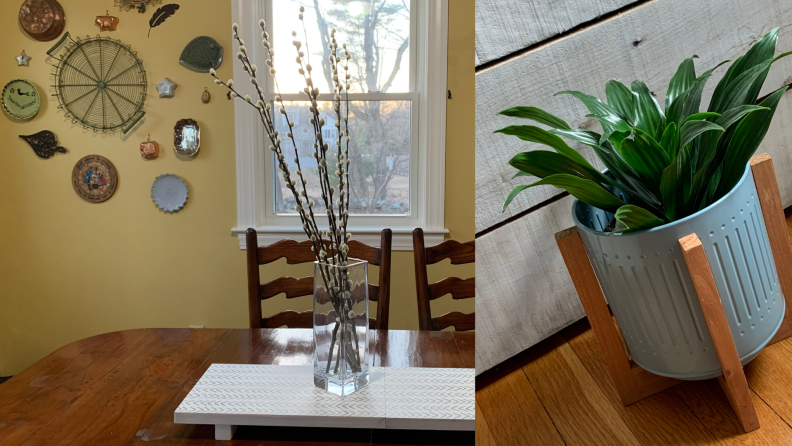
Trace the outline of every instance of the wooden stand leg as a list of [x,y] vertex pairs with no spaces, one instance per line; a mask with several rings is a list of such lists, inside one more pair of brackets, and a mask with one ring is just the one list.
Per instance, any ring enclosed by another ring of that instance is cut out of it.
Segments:
[[779,278],[780,286],[786,302],[786,310],[784,320],[775,337],[771,340],[771,344],[792,336],[792,321],[789,317],[792,313],[792,250],[777,181],[772,160],[769,154],[765,153],[751,158],[750,163],[757,189],[757,193],[768,234],[771,249]]
[[694,284],[712,340],[724,374],[719,380],[745,432],[749,432],[759,428],[759,420],[751,396],[751,392],[748,386],[734,341],[731,334],[726,317],[704,249],[699,239],[694,233],[679,241],[686,262]]
[[613,322],[605,300],[577,230],[573,227],[555,234],[556,241],[580,299],[599,344],[620,397],[624,405],[628,405],[643,398],[638,384],[631,370],[630,363],[622,345],[622,338]]

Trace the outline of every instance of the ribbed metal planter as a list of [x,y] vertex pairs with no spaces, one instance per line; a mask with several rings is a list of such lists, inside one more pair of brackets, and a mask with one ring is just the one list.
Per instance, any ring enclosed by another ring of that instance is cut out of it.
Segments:
[[747,167],[738,185],[722,199],[696,214],[661,227],[635,233],[612,235],[602,231],[614,216],[577,200],[573,204],[573,217],[604,294],[620,328],[631,358],[644,369],[659,375],[688,380],[708,379],[721,375],[722,371],[689,273],[677,241],[693,232],[702,240],[736,346],[743,365],[752,360],[771,339],[779,328],[786,310],[751,169]]

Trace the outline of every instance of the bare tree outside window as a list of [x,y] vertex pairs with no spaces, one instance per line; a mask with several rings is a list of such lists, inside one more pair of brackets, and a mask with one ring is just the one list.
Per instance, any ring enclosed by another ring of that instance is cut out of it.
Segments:
[[[332,80],[328,59],[331,28],[336,28],[339,41],[345,42],[352,57],[349,63],[351,94],[382,93],[402,93],[410,91],[410,65],[409,61],[410,17],[409,0],[367,0],[359,1],[337,0],[279,0],[273,2],[275,57],[276,68],[289,68],[288,63],[293,62],[292,31],[307,35],[306,52],[316,70],[321,69],[324,77],[315,76],[314,82],[321,92],[327,93]],[[351,133],[350,156],[352,160],[350,214],[403,215],[410,213],[410,185],[411,133],[411,100],[355,100],[350,102],[350,128],[355,130]],[[276,189],[276,212],[280,214],[293,214],[295,205],[277,184]],[[301,79],[285,78],[279,86],[281,94],[301,92]],[[300,122],[307,122],[308,103],[292,102],[287,113],[296,115]],[[305,30],[293,13],[301,6],[305,7]],[[331,104],[327,102],[320,105],[330,111]],[[329,123],[331,113],[325,113]]]

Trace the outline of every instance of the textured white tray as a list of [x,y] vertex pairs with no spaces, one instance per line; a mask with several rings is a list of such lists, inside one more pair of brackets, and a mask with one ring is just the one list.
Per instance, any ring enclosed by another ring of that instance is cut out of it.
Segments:
[[313,366],[247,365],[212,364],[173,414],[176,424],[215,424],[217,440],[230,439],[237,425],[313,427],[329,427],[473,431],[475,427],[475,369],[427,368],[385,368],[375,367],[371,369],[371,382],[367,387],[343,398],[313,387]]

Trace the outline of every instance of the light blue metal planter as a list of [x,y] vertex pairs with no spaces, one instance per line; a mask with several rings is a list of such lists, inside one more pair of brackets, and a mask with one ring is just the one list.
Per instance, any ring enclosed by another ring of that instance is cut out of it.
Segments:
[[689,273],[678,242],[680,238],[695,233],[704,246],[737,350],[743,365],[751,361],[772,338],[781,325],[785,307],[752,172],[749,166],[737,186],[722,199],[696,214],[658,228],[627,234],[611,235],[603,230],[614,215],[576,200],[573,205],[573,217],[601,287],[620,328],[631,358],[644,369],[658,375],[688,380],[709,379],[723,374]]

